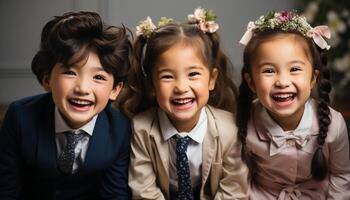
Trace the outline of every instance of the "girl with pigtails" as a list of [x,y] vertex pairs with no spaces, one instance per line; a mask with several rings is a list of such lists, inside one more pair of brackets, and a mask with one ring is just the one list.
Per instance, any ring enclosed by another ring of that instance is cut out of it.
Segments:
[[219,43],[218,26],[214,21],[215,15],[210,11],[198,8],[193,15],[189,15],[189,23],[175,23],[170,19],[162,18],[158,26],[154,25],[149,17],[137,27],[137,38],[134,46],[133,67],[130,72],[129,85],[121,100],[123,110],[133,118],[133,133],[131,145],[131,159],[129,169],[129,184],[134,199],[246,199],[248,169],[241,159],[241,146],[237,134],[237,127],[232,123],[236,91],[234,84],[230,78],[230,63],[222,51]]
[[[242,155],[250,170],[249,183],[249,198],[262,200],[267,199],[290,200],[323,199],[350,200],[350,170],[349,147],[346,124],[341,114],[329,107],[329,92],[331,91],[330,74],[327,64],[326,53],[330,47],[323,37],[330,38],[330,31],[327,26],[318,26],[313,28],[306,22],[305,18],[294,13],[283,11],[281,12],[271,12],[255,21],[248,24],[248,29],[239,43],[245,45],[243,60],[242,79],[239,91],[236,121],[239,135],[242,143]],[[315,85],[317,89],[317,98],[311,98],[311,92]]]

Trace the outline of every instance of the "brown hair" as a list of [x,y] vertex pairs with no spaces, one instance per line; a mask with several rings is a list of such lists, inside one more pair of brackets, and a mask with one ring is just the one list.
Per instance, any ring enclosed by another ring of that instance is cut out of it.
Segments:
[[219,41],[219,33],[203,33],[196,24],[181,24],[173,23],[161,27],[154,31],[147,39],[142,36],[137,37],[134,46],[132,65],[128,78],[128,84],[120,97],[119,107],[130,117],[153,106],[157,105],[155,98],[150,94],[152,83],[151,71],[160,55],[164,52],[180,42],[193,46],[200,56],[204,64],[208,66],[210,72],[212,67],[218,68],[218,76],[214,90],[210,92],[210,95],[208,104],[223,109],[233,112],[235,103],[236,92],[236,88],[230,76],[232,68],[231,63],[221,49]]
[[128,38],[127,29],[124,27],[115,27],[104,24],[98,14],[93,12],[82,12],[71,12],[58,16],[46,23],[42,31],[40,48],[32,60],[32,70],[41,84],[43,84],[43,80],[45,76],[50,74],[53,68],[56,63],[62,63],[64,67],[71,67],[83,60],[86,59],[90,51],[95,51],[98,55],[101,63],[105,71],[114,75],[114,86],[119,82],[124,80],[128,69],[130,65],[129,56],[132,45]]
[[238,128],[238,133],[242,143],[242,155],[243,159],[247,164],[252,174],[252,177],[258,166],[253,154],[247,150],[246,145],[247,127],[252,113],[251,108],[252,102],[254,98],[254,94],[250,89],[244,77],[246,73],[251,74],[251,63],[259,46],[263,43],[276,37],[279,37],[288,34],[294,34],[298,42],[300,41],[306,51],[306,55],[310,58],[314,70],[318,70],[320,73],[317,80],[318,102],[318,109],[317,107],[319,128],[318,143],[318,147],[312,160],[311,170],[313,178],[317,180],[321,180],[325,178],[328,170],[326,161],[322,151],[322,145],[324,144],[330,122],[329,93],[331,89],[330,76],[330,72],[327,66],[327,59],[322,49],[318,48],[311,39],[302,35],[298,32],[287,32],[276,29],[255,33],[254,35],[245,48],[243,57],[242,80],[239,89],[239,95],[237,101],[237,112],[236,121]]

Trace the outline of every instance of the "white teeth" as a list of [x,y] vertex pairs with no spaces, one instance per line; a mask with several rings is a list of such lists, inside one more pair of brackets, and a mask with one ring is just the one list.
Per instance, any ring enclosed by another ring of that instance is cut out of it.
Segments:
[[175,99],[172,101],[178,104],[185,104],[192,101],[192,99]]
[[289,98],[293,96],[293,94],[278,94],[273,96],[275,98]]
[[92,103],[89,101],[82,100],[72,99],[71,101],[76,104],[85,105],[89,105]]

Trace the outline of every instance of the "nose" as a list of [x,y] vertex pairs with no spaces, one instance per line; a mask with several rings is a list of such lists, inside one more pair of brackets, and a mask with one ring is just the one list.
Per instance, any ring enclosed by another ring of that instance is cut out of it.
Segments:
[[186,93],[189,89],[189,87],[187,81],[183,80],[177,80],[174,88],[174,92],[177,93]]
[[291,83],[291,79],[289,75],[288,75],[283,74],[279,75],[275,83],[276,88],[277,87],[284,88],[288,87]]
[[89,82],[89,81],[85,79],[87,78],[79,78],[75,83],[74,92],[77,94],[81,95],[85,95],[89,94],[90,89]]

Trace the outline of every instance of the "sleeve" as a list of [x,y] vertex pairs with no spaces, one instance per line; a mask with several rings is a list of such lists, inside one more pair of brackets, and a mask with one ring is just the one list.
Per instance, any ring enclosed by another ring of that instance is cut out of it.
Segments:
[[248,169],[246,165],[241,158],[241,144],[236,136],[236,138],[232,142],[225,154],[223,156],[223,175],[219,183],[219,187],[215,196],[214,200],[237,199],[248,199],[247,195],[248,187]]
[[131,149],[129,171],[129,186],[132,191],[132,199],[138,199],[161,200],[165,199],[165,198],[160,189],[156,183],[156,175],[153,169],[151,157],[148,150],[147,145],[149,135],[144,128],[137,128],[138,121],[134,119],[133,124],[133,136],[131,140]]
[[329,135],[333,129],[338,136],[330,146],[329,165],[330,176],[329,177],[329,186],[327,199],[341,200],[350,199],[350,167],[349,146],[348,133],[344,119],[339,112],[339,119],[333,118],[332,117],[332,121],[337,125],[337,128],[330,128]]
[[19,112],[16,112],[14,104],[11,104],[7,112],[3,123],[1,128],[0,135],[0,195],[0,199],[4,200],[17,199],[19,198],[20,184],[20,157],[18,137],[19,133],[19,118],[18,116]]
[[126,128],[128,130],[123,130],[124,136],[120,140],[120,148],[119,146],[120,151],[114,162],[104,175],[103,178],[100,192],[101,196],[101,199],[116,200],[130,199],[130,190],[128,186],[128,170],[130,154],[130,137],[131,129],[129,124]]

